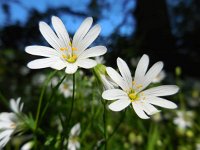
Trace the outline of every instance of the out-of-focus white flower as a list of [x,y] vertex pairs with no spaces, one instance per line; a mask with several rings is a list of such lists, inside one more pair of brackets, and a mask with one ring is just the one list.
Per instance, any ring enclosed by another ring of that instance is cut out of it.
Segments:
[[30,54],[40,56],[46,57],[47,58],[37,59],[28,63],[28,67],[32,69],[36,69],[47,68],[49,67],[57,70],[61,70],[66,67],[65,72],[68,74],[72,74],[76,72],[79,67],[87,69],[92,68],[98,63],[94,60],[89,58],[93,57],[100,56],[106,53],[107,49],[103,46],[98,46],[92,47],[88,49],[88,48],[92,43],[98,36],[100,32],[101,28],[98,24],[91,28],[92,23],[93,21],[92,17],[89,17],[84,20],[75,34],[72,41],[71,41],[67,31],[62,21],[58,17],[54,16],[52,18],[52,23],[55,33],[51,28],[51,27],[44,22],[39,22],[39,28],[41,33],[47,41],[53,48],[42,46],[30,46],[26,47],[25,51]]
[[32,80],[32,84],[35,86],[39,86],[43,84],[46,78],[46,75],[44,74],[37,74],[33,76]]
[[34,141],[30,141],[26,143],[21,147],[21,149],[19,150],[31,150],[32,149],[34,145]]
[[80,124],[81,123],[76,123],[78,124],[75,124],[72,128],[70,132],[68,144],[68,150],[73,150],[80,149],[80,144],[78,140],[78,137],[81,131]]
[[10,101],[10,107],[13,112],[17,113],[21,113],[24,105],[24,103],[21,103],[20,105],[21,98],[20,97],[16,99],[18,100],[12,99]]
[[11,138],[11,137],[15,132],[19,132],[24,129],[22,127],[23,122],[22,122],[20,117],[23,106],[23,103],[20,104],[20,99],[19,97],[16,101],[13,99],[11,99],[10,103],[10,107],[13,111],[13,113],[8,113],[6,112],[0,113],[0,149],[2,149],[8,142]]
[[152,83],[160,83],[166,76],[166,75],[165,71],[162,70],[152,81]]
[[196,150],[200,150],[200,143],[196,143]]
[[105,61],[103,56],[98,56],[100,57],[95,57],[95,62],[96,60],[97,64],[105,64]]
[[70,97],[72,94],[73,87],[73,83],[72,80],[68,80],[64,81],[60,86],[59,88],[60,94],[61,92],[64,96],[66,98]]
[[[64,80],[60,85],[58,89],[59,92],[64,95],[65,98],[67,98],[71,96],[72,94],[73,87],[73,83],[72,80]],[[51,81],[51,85],[56,86],[59,82],[59,78],[57,77],[53,77]]]
[[178,111],[176,112],[177,116],[178,117],[175,117],[173,121],[175,125],[176,124],[178,127],[179,128],[185,130],[187,127],[191,127],[193,123],[194,116],[194,112],[190,111]]
[[143,119],[147,119],[150,117],[146,115],[150,115],[154,114],[160,111],[153,106],[154,105],[170,109],[174,109],[178,107],[177,106],[176,104],[163,98],[160,98],[160,96],[165,96],[174,94],[178,92],[179,88],[175,85],[166,85],[155,87],[148,89],[146,89],[155,77],[159,74],[163,67],[163,63],[162,62],[158,62],[156,63],[147,71],[148,66],[149,62],[149,58],[147,55],[143,55],[138,64],[136,69],[135,74],[134,80],[132,80],[131,73],[125,61],[124,61],[120,58],[117,59],[117,64],[121,75],[115,70],[111,67],[107,67],[106,70],[108,74],[116,84],[118,84],[121,89],[113,89],[107,90],[103,92],[102,97],[107,100],[117,100],[109,105],[109,109],[113,110],[114,111],[120,111],[122,110],[131,104],[132,104],[133,108],[138,116]]
[[24,76],[28,74],[30,71],[30,69],[24,66],[20,68],[20,74]]

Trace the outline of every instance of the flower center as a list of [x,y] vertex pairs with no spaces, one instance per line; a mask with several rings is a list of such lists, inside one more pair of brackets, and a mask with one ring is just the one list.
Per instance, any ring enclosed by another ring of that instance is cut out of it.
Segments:
[[59,49],[63,52],[62,57],[63,59],[70,63],[74,63],[77,59],[77,55],[73,52],[77,50],[77,48],[72,46],[72,44],[73,43],[69,42],[69,45],[72,51],[70,51],[72,52],[68,51],[68,47],[62,47]]
[[76,54],[68,55],[63,54],[62,57],[64,59],[68,62],[70,63],[74,63],[77,59],[77,55]]
[[13,122],[10,126],[11,129],[15,129],[16,128],[16,124],[14,123]]
[[138,100],[139,96],[138,93],[136,93],[132,88],[128,94],[129,97],[131,102],[136,101],[134,100]]

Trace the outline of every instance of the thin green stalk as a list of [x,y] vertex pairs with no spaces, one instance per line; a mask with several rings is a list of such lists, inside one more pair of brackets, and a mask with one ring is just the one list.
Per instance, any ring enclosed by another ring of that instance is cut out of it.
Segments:
[[9,107],[9,103],[4,96],[0,90],[0,98],[3,103],[4,103],[6,107]]
[[118,123],[115,127],[113,131],[107,139],[107,142],[111,139],[119,128],[125,117],[126,111],[127,110],[126,108],[120,118],[119,122]]
[[107,150],[107,128],[106,130],[107,123],[106,119],[107,113],[106,106],[106,102],[103,102],[104,108],[103,116],[104,128],[104,139],[105,145],[104,146],[104,150]]
[[38,126],[39,117],[40,115],[41,107],[44,95],[46,89],[48,84],[53,76],[58,72],[56,71],[55,71],[51,73],[46,80],[42,88],[42,90],[40,96],[38,105],[37,109],[36,118],[34,130],[36,131]]
[[[73,75],[73,88],[72,99],[71,106],[68,119],[67,128],[67,145],[68,145],[70,130],[69,126],[70,128],[70,126],[72,114],[74,106],[75,96],[75,87],[76,89],[75,84],[76,86],[75,79],[75,72]],[[65,134],[62,138],[61,143],[63,145]]]
[[41,115],[40,119],[41,121],[44,116],[50,104],[53,100],[53,96],[54,97],[56,92],[66,77],[66,75],[64,75],[64,77],[59,81],[61,82],[57,82],[59,83],[54,87],[56,88],[53,88],[53,92],[51,93],[50,97],[43,110],[41,114]]

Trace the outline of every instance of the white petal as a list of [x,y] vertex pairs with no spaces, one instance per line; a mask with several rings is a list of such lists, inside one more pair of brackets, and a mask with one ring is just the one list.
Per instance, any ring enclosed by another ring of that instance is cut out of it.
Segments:
[[59,39],[51,28],[46,23],[41,21],[39,24],[39,28],[41,33],[48,43],[54,48],[59,51],[61,47],[65,46],[60,42],[60,41]]
[[71,136],[78,136],[80,133],[81,132],[80,123],[78,123],[74,125],[71,130],[70,133]]
[[80,43],[78,43],[77,47],[78,49],[78,53],[76,54],[79,54],[83,52],[91,43],[92,45],[92,43],[98,36],[100,32],[101,28],[98,24],[93,27],[91,29],[86,35],[83,39],[84,40],[80,41]]
[[149,70],[146,74],[145,77],[144,81],[143,81],[142,85],[143,87],[139,90],[145,89],[152,81],[161,71],[163,67],[163,62],[160,61],[160,62],[155,63]]
[[121,99],[116,101],[112,103],[108,106],[109,108],[110,109],[114,111],[120,111],[127,107],[131,102],[130,101],[127,97],[126,99]]
[[111,100],[124,99],[128,97],[126,92],[123,91],[119,89],[109,89],[111,90],[107,90],[103,92],[102,97],[107,100]]
[[136,69],[135,74],[134,80],[137,84],[141,84],[142,81],[144,77],[148,67],[149,62],[149,58],[148,55],[144,54],[139,61]]
[[23,103],[21,104],[20,105],[21,98],[16,99],[18,100],[11,99],[10,102],[10,107],[12,111],[18,113],[22,111],[23,107]]
[[138,116],[143,119],[149,119],[149,117],[145,114],[144,110],[140,104],[141,103],[139,103],[135,101],[136,102],[132,102],[132,104],[133,108]]
[[163,86],[154,87],[144,91],[142,92],[146,95],[159,96],[163,96],[172,95],[178,92],[179,88],[178,86],[174,85],[161,85]]
[[106,67],[106,70],[108,74],[116,84],[118,84],[124,91],[129,90],[129,88],[126,83],[123,79],[119,74],[119,73],[112,68],[110,67]]
[[59,52],[58,52],[54,49],[44,46],[40,46],[34,45],[36,46],[27,46],[25,49],[26,52],[32,55],[40,56],[49,57],[59,57]]
[[162,98],[151,96],[147,96],[146,99],[147,102],[157,106],[163,107],[164,108],[173,109],[177,108],[177,105],[174,103],[168,100]]
[[[3,138],[0,138],[0,149],[1,149],[7,144],[10,139],[10,135],[12,134],[13,130],[7,130],[3,132],[5,132],[4,135],[5,134]],[[3,133],[0,134],[0,135],[3,134]]]
[[91,26],[93,21],[92,17],[89,17],[85,19],[80,26],[76,32],[73,38],[73,43],[71,44],[75,47],[77,47],[77,46],[81,39],[82,40],[86,34],[89,30]]
[[67,63],[65,61],[61,60],[56,60],[50,67],[57,70],[60,70],[66,67],[67,65]]
[[52,19],[52,24],[56,32],[58,37],[59,37],[59,39],[63,41],[61,42],[65,44],[65,46],[68,46],[70,42],[69,36],[67,31],[63,23],[60,18],[59,18],[55,16],[53,16]]
[[3,112],[5,113],[0,113],[0,121],[12,122],[12,120],[15,120],[16,116],[14,113],[9,113]]
[[152,115],[156,113],[161,112],[152,105],[146,102],[142,102],[140,101],[137,103],[140,103],[140,105],[143,109],[148,115]]
[[81,59],[85,59],[86,58],[100,56],[106,53],[107,50],[106,47],[102,46],[97,46],[90,48],[82,52],[79,57]]
[[43,58],[41,59],[37,59],[32,61],[27,64],[27,66],[31,69],[38,69],[51,67],[51,65],[58,59],[56,58]]
[[117,58],[117,65],[122,76],[126,83],[129,88],[132,88],[132,80],[131,73],[128,66],[127,65],[125,61],[120,58]]
[[91,59],[78,59],[77,61],[77,65],[80,67],[87,69],[93,68],[93,67],[97,65],[96,61]]
[[68,63],[66,67],[65,72],[68,74],[73,74],[77,71],[78,67],[76,64],[72,63]]
[[34,144],[34,142],[32,141],[30,141],[24,144],[23,145],[20,150],[31,150],[33,148]]

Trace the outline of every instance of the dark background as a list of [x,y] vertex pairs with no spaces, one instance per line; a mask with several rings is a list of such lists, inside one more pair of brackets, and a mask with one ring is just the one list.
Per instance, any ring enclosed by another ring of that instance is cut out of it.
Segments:
[[102,32],[96,43],[100,43],[108,47],[109,51],[105,56],[107,61],[107,65],[114,66],[116,65],[116,58],[121,57],[129,63],[132,57],[140,56],[144,53],[150,55],[151,63],[160,60],[164,61],[165,65],[164,69],[170,72],[174,72],[175,67],[178,66],[182,67],[183,76],[199,77],[200,73],[199,69],[200,61],[199,57],[200,55],[200,1],[196,0],[111,0],[95,0],[69,1],[65,0],[51,1],[43,0],[39,1],[29,0],[0,0],[0,52],[9,49],[14,51],[14,56],[18,56],[12,61],[7,60],[1,61],[6,58],[1,54],[0,64],[8,65],[12,68],[14,62],[25,66],[28,61],[30,61],[30,56],[24,53],[24,47],[31,44],[47,45],[39,31],[38,26],[38,22],[42,20],[50,23],[52,15],[57,15],[62,19],[71,35],[73,35],[82,20],[88,16],[92,16],[96,22],[102,26]]

